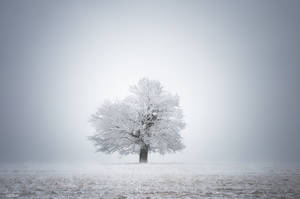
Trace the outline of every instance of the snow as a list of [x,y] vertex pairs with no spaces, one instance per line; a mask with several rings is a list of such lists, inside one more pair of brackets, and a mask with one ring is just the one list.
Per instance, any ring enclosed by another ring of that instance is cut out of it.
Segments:
[[300,198],[300,166],[281,167],[269,166],[245,165],[207,164],[178,164],[174,163],[164,164],[153,164],[105,164],[86,167],[79,167],[71,169],[66,167],[34,166],[21,167],[3,166],[0,169],[0,198],[64,198]]
[[121,154],[140,154],[140,149],[145,149],[152,152],[158,152],[161,154],[178,151],[184,148],[180,131],[184,129],[185,125],[182,111],[179,105],[179,97],[164,90],[159,81],[143,78],[136,85],[131,87],[132,94],[124,99],[112,102],[107,102],[103,104],[91,118],[91,123],[95,129],[94,135],[89,138],[94,142],[98,152],[99,151],[109,153],[119,152]]

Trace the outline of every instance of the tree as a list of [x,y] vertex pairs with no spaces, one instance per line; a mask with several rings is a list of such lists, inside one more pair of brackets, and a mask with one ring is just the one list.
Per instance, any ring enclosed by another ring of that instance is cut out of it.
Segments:
[[168,152],[175,152],[184,148],[181,137],[179,133],[185,126],[182,111],[179,105],[179,97],[164,90],[159,81],[143,78],[134,86],[130,87],[131,95],[125,99],[113,102],[106,102],[98,109],[96,113],[92,115],[91,122],[97,132],[90,138],[94,143],[98,151],[108,153],[118,152],[121,154],[139,154],[139,159],[140,163],[147,162],[148,152],[158,152],[161,154]]

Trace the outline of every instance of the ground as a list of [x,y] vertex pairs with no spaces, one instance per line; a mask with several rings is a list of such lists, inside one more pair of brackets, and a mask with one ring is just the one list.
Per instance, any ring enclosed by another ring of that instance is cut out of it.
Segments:
[[161,164],[157,163],[147,164],[126,164],[101,164],[90,167],[81,167],[70,169],[67,167],[60,168],[40,166],[30,167],[31,166],[21,167],[2,166],[0,170],[0,199],[13,198],[44,198],[48,199],[53,198],[147,198],[260,198],[300,198],[300,170],[299,166],[261,166],[245,164],[241,165],[233,164],[229,165],[221,164],[181,164],[175,163]]

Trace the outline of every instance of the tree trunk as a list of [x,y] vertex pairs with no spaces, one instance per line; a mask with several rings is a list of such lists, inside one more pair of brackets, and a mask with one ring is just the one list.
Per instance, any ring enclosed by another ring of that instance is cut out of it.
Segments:
[[141,146],[140,150],[139,161],[141,163],[147,163],[148,153],[148,146],[144,145],[146,146]]

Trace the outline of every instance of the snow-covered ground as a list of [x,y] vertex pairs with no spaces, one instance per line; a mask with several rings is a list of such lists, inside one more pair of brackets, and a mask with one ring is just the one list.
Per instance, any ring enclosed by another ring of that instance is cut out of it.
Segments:
[[174,163],[164,164],[109,164],[89,166],[78,166],[74,165],[73,169],[66,167],[36,166],[16,167],[6,165],[0,167],[0,198],[67,198],[282,198],[300,198],[300,169],[298,165],[288,166],[267,166],[227,164],[178,164]]

